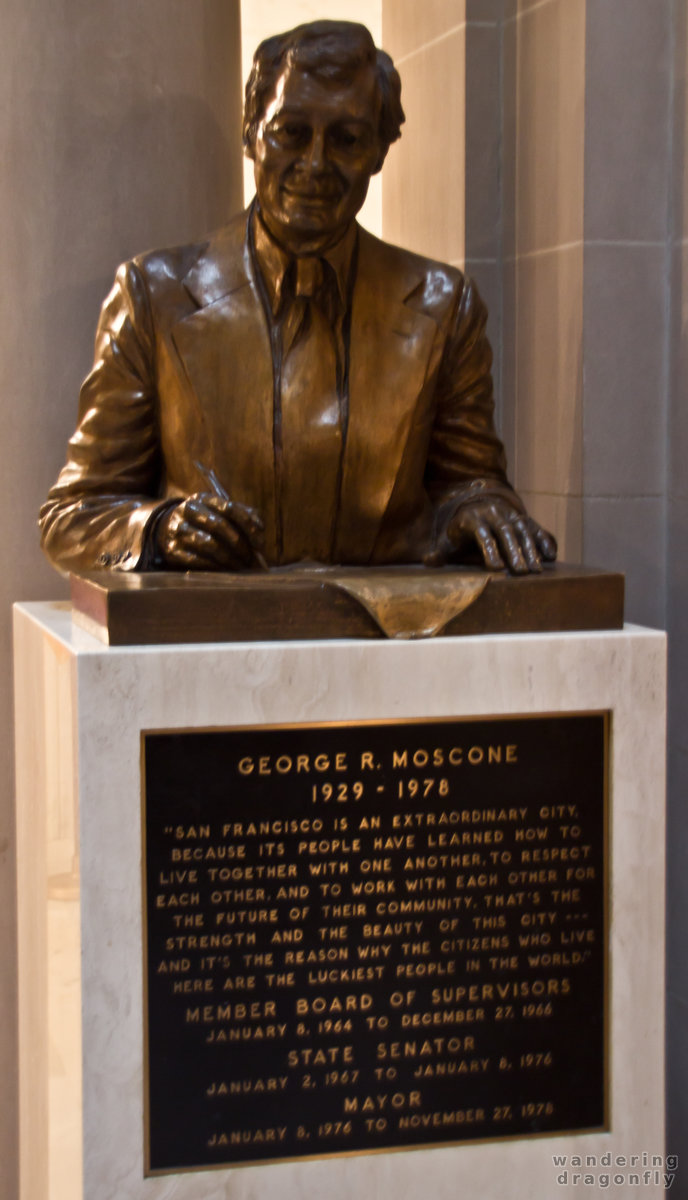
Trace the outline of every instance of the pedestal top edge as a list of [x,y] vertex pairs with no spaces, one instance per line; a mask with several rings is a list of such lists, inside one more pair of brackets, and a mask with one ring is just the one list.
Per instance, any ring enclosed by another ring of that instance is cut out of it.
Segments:
[[340,651],[365,648],[369,654],[388,653],[391,647],[419,647],[474,646],[478,644],[501,645],[505,643],[543,645],[549,642],[577,642],[598,643],[602,641],[621,642],[640,639],[665,641],[667,636],[664,631],[627,622],[622,629],[529,633],[506,633],[396,640],[342,639],[233,642],[228,641],[164,644],[135,644],[109,646],[73,622],[71,602],[62,600],[17,602],[12,606],[18,617],[25,617],[40,628],[45,635],[58,640],[68,651],[78,656],[102,656],[120,658],[134,654],[146,656],[169,656],[199,653],[222,653],[279,651],[318,650]]

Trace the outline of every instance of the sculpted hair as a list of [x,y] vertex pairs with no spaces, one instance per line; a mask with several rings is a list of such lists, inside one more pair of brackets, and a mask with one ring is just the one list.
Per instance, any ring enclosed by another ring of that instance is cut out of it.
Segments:
[[246,85],[243,130],[243,144],[252,153],[259,123],[279,77],[287,67],[293,66],[326,82],[349,82],[366,64],[374,67],[381,104],[378,130],[385,154],[389,146],[401,136],[401,125],[405,119],[401,101],[401,81],[390,56],[376,47],[366,26],[351,22],[322,20],[301,25],[285,33],[273,36],[263,41],[256,50],[250,75]]

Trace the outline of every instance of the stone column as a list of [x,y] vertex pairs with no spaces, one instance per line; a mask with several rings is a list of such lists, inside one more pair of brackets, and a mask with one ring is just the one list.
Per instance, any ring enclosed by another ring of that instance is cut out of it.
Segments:
[[[505,278],[505,380],[517,479],[534,512],[558,532],[565,556],[626,571],[628,619],[670,628],[669,701],[667,1115],[669,1152],[681,1152],[688,1120],[688,905],[686,789],[688,782],[688,742],[685,715],[688,704],[687,562],[688,508],[688,420],[686,402],[688,379],[688,89],[687,0],[504,0],[504,160]],[[688,1198],[688,1170],[680,1165],[673,1193]]]
[[670,0],[587,0],[586,17],[583,392],[583,549],[586,562],[599,562],[627,572],[627,618],[662,628],[665,623],[665,503],[667,446],[669,294],[668,290],[671,67]]
[[506,0],[504,55],[505,382],[513,388],[504,403],[513,425],[515,481],[535,514],[558,533],[563,557],[627,571],[628,618],[657,626],[664,623],[664,511],[667,399],[669,107],[671,90],[669,0]]
[[558,535],[561,558],[577,562],[582,556],[582,383],[584,98],[585,94],[585,0],[507,0],[503,32],[504,60],[504,138],[503,142],[504,300],[504,433],[514,481],[533,514]]
[[5,0],[0,78],[3,163],[0,181],[2,316],[0,323],[0,385],[3,518],[0,534],[0,655],[3,682],[0,691],[0,1075],[4,1083],[0,1131],[0,1196],[17,1195],[15,984],[10,617],[11,600],[65,595],[65,587],[39,554],[35,514],[63,460],[65,442],[75,423],[78,384],[89,367],[97,312],[119,261],[143,249],[198,236],[241,206],[239,23],[238,0],[104,0],[96,5],[86,0]]

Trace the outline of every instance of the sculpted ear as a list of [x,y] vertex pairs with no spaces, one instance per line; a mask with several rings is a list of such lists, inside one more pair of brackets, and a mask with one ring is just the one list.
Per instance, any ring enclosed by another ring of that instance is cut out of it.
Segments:
[[375,165],[371,171],[371,175],[379,174],[384,164],[389,147],[386,146],[380,149],[379,155]]
[[242,130],[242,139],[244,155],[251,160],[255,160],[255,150],[256,142],[259,126],[258,120],[251,120],[248,114],[244,114]]

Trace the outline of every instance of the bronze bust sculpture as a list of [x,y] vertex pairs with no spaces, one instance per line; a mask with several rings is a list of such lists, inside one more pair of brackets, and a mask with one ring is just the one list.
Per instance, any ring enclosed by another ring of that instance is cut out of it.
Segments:
[[504,452],[493,425],[491,351],[485,335],[486,312],[473,284],[458,271],[381,242],[355,223],[372,174],[379,171],[404,119],[397,71],[362,25],[321,20],[267,40],[257,50],[246,92],[243,144],[255,165],[256,201],[220,231],[198,243],[143,255],[121,267],[98,324],[94,367],[81,389],[80,418],[64,467],[40,514],[43,546],[57,567],[78,571],[101,568],[227,570],[309,561],[340,564],[445,563],[478,551],[487,567],[525,573],[556,557],[555,540],[529,516],[507,480]]

